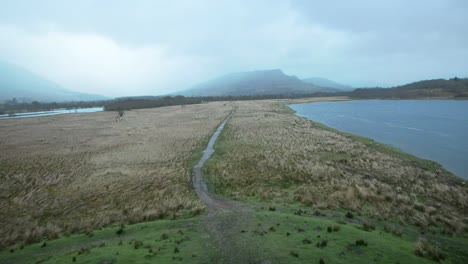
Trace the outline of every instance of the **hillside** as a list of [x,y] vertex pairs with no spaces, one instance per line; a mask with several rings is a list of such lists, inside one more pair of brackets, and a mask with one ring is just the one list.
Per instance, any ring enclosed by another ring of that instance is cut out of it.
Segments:
[[391,88],[364,88],[356,89],[349,94],[350,97],[364,99],[406,99],[429,98],[468,98],[468,78],[454,78],[449,80],[443,79],[425,80]]
[[315,86],[326,88],[331,88],[340,90],[345,91],[349,91],[354,89],[350,86],[342,84],[336,82],[325,78],[315,77],[311,77],[302,80],[303,82],[311,84]]
[[19,101],[23,101],[27,102],[34,101],[41,101],[45,102],[58,101],[79,101],[104,100],[108,98],[99,95],[95,95],[76,92],[68,90],[53,82],[45,79],[23,68],[6,62],[0,61],[0,102],[15,98]]
[[272,70],[268,70],[245,72],[240,72],[228,74],[212,80],[202,83],[182,93],[184,96],[250,96],[273,95],[281,94],[282,95],[305,94],[310,94],[320,92],[333,92],[337,91],[336,89],[319,87],[304,82],[295,76],[286,75],[280,69],[276,69]]

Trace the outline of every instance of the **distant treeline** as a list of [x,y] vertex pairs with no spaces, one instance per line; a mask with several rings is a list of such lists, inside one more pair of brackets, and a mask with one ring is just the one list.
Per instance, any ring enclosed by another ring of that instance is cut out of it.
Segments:
[[448,80],[443,79],[427,80],[408,84],[392,88],[364,88],[356,89],[353,91],[346,94],[351,98],[368,99],[407,99],[430,98],[468,98],[468,78],[458,78],[456,77]]
[[204,102],[219,101],[257,100],[266,99],[276,99],[299,98],[326,96],[336,96],[341,94],[331,93],[315,93],[313,94],[300,94],[278,95],[248,96],[229,96],[215,97],[211,96],[207,97],[187,97],[179,95],[175,96],[150,96],[132,97],[118,98],[113,100],[103,101],[94,101],[64,102],[60,103],[54,102],[40,102],[34,101],[29,103],[25,102],[19,102],[15,99],[7,101],[2,104],[0,102],[0,114],[4,114],[24,112],[47,111],[55,109],[74,109],[79,108],[102,107],[107,111],[117,111],[160,107],[176,105],[182,105],[199,104]]
[[82,108],[101,107],[106,103],[103,101],[88,101],[66,102],[40,102],[36,101],[30,102],[19,102],[14,98],[11,100],[5,101],[4,103],[0,103],[0,114],[6,114],[13,113],[26,112],[47,111],[57,109],[73,109]]
[[[136,109],[151,108],[178,105],[182,105],[199,104],[204,102],[221,101],[230,101],[251,100],[274,99],[300,98],[326,96],[324,95],[331,95],[327,93],[316,93],[312,94],[301,94],[279,95],[248,96],[220,96],[198,97],[187,97],[179,95],[177,96],[153,97],[136,97],[134,98],[130,97],[112,100],[107,102],[104,106],[105,111],[118,111]],[[338,94],[332,93],[335,97]]]
[[321,92],[309,94],[294,94],[272,95],[250,96],[217,96],[201,97],[169,96],[160,97],[156,96],[128,97],[105,101],[87,101],[55,103],[39,102],[35,101],[30,103],[20,102],[14,99],[7,101],[0,105],[0,114],[4,114],[21,112],[44,111],[63,108],[67,109],[97,107],[103,107],[107,111],[117,111],[137,109],[161,107],[175,105],[184,105],[197,104],[205,102],[218,101],[260,100],[263,99],[287,99],[329,96],[346,96],[357,99],[407,99],[430,98],[468,98],[468,79],[456,77],[448,80],[440,79],[422,81],[392,88],[361,88],[348,92]]

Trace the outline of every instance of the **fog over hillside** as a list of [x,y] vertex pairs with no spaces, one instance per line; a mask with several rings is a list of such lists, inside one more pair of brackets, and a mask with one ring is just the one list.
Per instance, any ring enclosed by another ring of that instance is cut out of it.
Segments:
[[9,63],[0,61],[0,102],[16,98],[16,100],[24,102],[37,101],[49,102],[54,101],[81,101],[100,100],[109,99],[103,96],[76,92],[68,90],[57,84],[49,80],[43,78],[19,66]]
[[297,77],[285,74],[281,69],[273,69],[271,70],[264,70],[245,72],[239,72],[227,74],[222,76],[197,85],[186,91],[183,91],[182,94],[190,96],[254,96],[279,94],[283,95],[294,94],[309,94],[319,92],[335,92],[337,89],[320,87],[304,82]]
[[267,1],[186,0],[170,1],[142,0],[136,2],[103,0],[99,1],[14,0],[2,2],[0,10],[0,58],[30,70],[44,78],[76,91],[113,97],[171,94],[225,73],[278,68],[299,78],[322,77],[353,87],[389,87],[422,80],[441,78],[465,77],[468,66],[468,2],[464,0],[406,0],[383,1],[358,0],[348,1],[287,0]]

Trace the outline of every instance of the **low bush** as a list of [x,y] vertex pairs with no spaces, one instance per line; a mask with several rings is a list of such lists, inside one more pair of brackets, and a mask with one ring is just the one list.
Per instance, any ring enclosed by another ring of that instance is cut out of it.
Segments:
[[367,231],[371,231],[376,229],[376,227],[373,223],[365,222],[363,224],[363,230]]
[[350,219],[354,218],[354,214],[353,213],[348,211],[345,215],[346,217],[346,218]]
[[317,248],[323,248],[327,246],[328,242],[327,240],[322,240],[321,242],[317,242],[316,245]]
[[441,250],[439,246],[435,245],[431,245],[427,240],[423,238],[419,238],[416,243],[415,248],[415,253],[417,256],[424,257],[426,256],[438,262],[445,259],[446,258],[446,254]]
[[362,239],[358,239],[360,240],[356,240],[355,244],[358,246],[367,246],[368,244],[367,242]]

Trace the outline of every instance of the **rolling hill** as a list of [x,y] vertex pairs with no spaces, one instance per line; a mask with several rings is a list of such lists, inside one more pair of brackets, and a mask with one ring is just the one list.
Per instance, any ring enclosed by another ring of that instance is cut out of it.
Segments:
[[325,78],[315,77],[312,77],[301,80],[306,83],[307,83],[320,87],[327,88],[331,88],[340,90],[345,91],[353,90],[353,87],[335,82],[331,80]]
[[15,98],[19,101],[27,102],[34,101],[50,102],[55,101],[81,101],[104,100],[109,99],[103,96],[70,91],[51,81],[45,79],[21,67],[2,61],[0,61],[0,102]]
[[455,78],[457,77],[448,80],[444,79],[425,80],[391,88],[362,88],[356,89],[348,94],[350,97],[364,99],[405,99],[428,98],[468,98],[468,78]]
[[286,75],[279,69],[272,70],[267,70],[244,72],[231,73],[220,77],[197,85],[181,93],[186,96],[251,96],[274,95],[286,95],[309,94],[320,92],[334,92],[338,91],[337,89],[320,87],[304,82],[295,76]]

